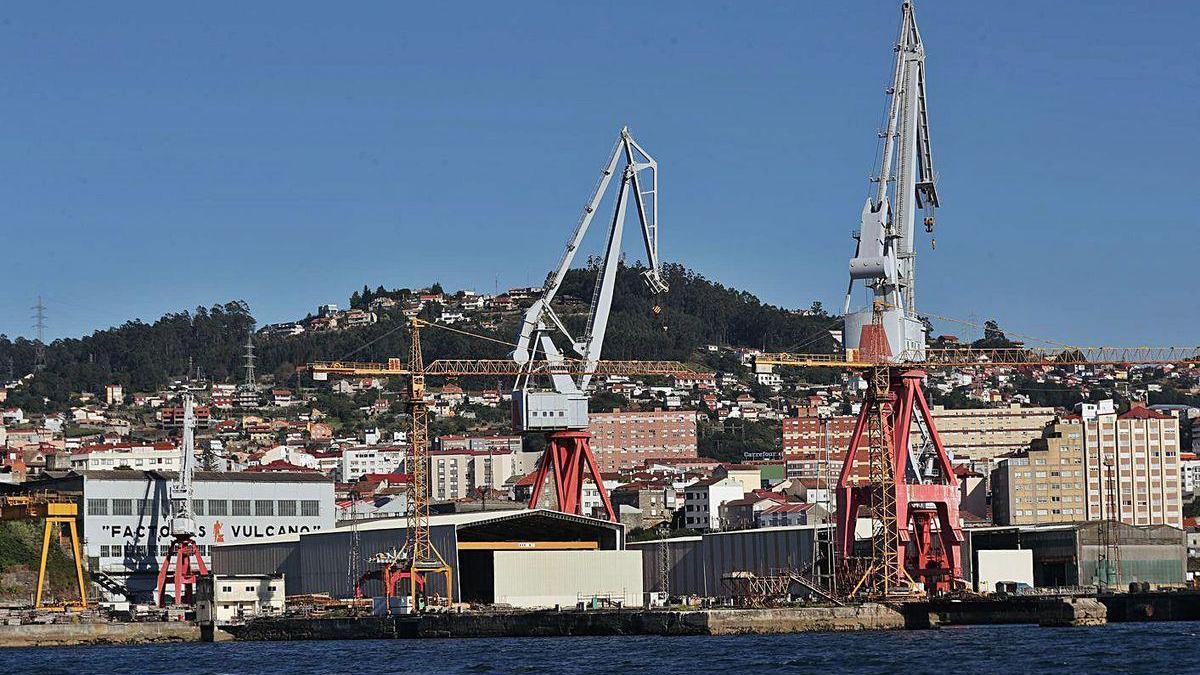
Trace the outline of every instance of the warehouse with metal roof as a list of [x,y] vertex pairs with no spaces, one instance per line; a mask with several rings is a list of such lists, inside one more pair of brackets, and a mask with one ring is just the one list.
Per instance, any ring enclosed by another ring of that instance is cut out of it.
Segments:
[[[577,602],[601,596],[629,605],[642,602],[641,553],[625,550],[624,527],[617,523],[542,509],[433,515],[429,520],[431,541],[453,570],[450,598],[459,602],[535,607],[574,606]],[[248,542],[235,542],[213,547],[213,568],[216,575],[284,575],[287,595],[326,594],[338,598],[353,597],[356,584],[376,556],[392,554],[403,547],[407,534],[407,518],[391,518],[345,524],[320,532],[284,535]],[[381,581],[364,581],[363,591],[367,596],[383,594]],[[431,593],[446,595],[442,578],[433,578]]]

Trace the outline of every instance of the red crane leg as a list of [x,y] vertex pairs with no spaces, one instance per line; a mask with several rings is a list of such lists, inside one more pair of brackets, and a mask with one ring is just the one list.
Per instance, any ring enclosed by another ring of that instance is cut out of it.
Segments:
[[539,463],[529,507],[537,508],[544,482],[552,472],[555,482],[556,504],[558,511],[582,515],[582,497],[584,481],[590,476],[597,486],[608,520],[617,521],[607,494],[604,489],[602,476],[590,447],[590,434],[585,431],[569,430],[547,433],[547,446]]
[[[961,578],[961,530],[958,505],[958,487],[948,454],[938,433],[921,386],[925,373],[919,370],[892,369],[889,374],[890,382],[888,400],[878,400],[871,390],[862,406],[837,486],[838,510],[838,548],[845,561],[854,554],[854,531],[859,507],[878,497],[872,490],[893,490],[900,549],[899,562],[904,568],[896,571],[895,579],[908,577],[923,584],[931,592],[951,590],[955,579]],[[860,451],[871,440],[866,437],[869,415],[881,414],[881,408],[891,423],[891,480],[889,485],[872,485],[855,465]],[[920,476],[924,467],[910,466],[909,450],[913,426],[919,414],[936,454],[936,475]]]

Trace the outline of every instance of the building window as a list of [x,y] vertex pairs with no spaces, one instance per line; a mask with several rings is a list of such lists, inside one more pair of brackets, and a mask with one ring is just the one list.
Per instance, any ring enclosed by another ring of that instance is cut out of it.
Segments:
[[227,506],[228,502],[225,500],[220,500],[208,499],[208,515],[213,516],[224,516],[228,515]]
[[311,517],[319,516],[320,509],[319,508],[319,502],[316,500],[301,500],[301,515],[304,516],[313,516]]
[[271,500],[255,500],[255,516],[274,516],[274,502]]
[[136,512],[139,515],[147,515],[151,514],[152,504],[151,500],[143,499],[137,499]]
[[230,515],[233,516],[250,516],[251,514],[250,500],[242,499],[234,499],[232,502],[232,509]]
[[108,499],[99,499],[89,498],[87,501],[87,511],[89,515],[108,515]]
[[193,515],[205,515],[204,510],[204,500],[196,499],[192,501],[192,507]]
[[112,515],[117,515],[126,516],[133,515],[133,504],[131,499],[112,499]]
[[278,516],[297,516],[297,506],[295,500],[278,500]]

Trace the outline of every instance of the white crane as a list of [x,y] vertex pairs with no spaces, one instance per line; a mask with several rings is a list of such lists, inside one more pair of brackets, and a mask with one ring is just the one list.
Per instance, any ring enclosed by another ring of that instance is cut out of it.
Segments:
[[[589,372],[573,378],[564,374],[551,375],[553,390],[538,389],[532,386],[530,372],[539,357],[552,364],[562,364],[564,356],[554,340],[555,332],[565,337],[574,353],[584,361],[587,371],[593,370],[600,358],[609,318],[627,208],[631,195],[636,206],[649,265],[643,277],[653,293],[663,293],[669,289],[662,277],[658,253],[658,163],[634,140],[627,127],[622,129],[609,160],[557,267],[548,277],[541,295],[525,312],[516,348],[511,357],[523,368],[514,385],[514,420],[521,431],[532,430],[580,429],[587,427],[587,392],[592,376]],[[594,287],[585,331],[580,339],[574,338],[551,306],[622,158],[625,160],[605,252]],[[649,186],[646,190],[640,174],[648,172]]]
[[193,481],[195,470],[195,454],[194,429],[196,424],[194,400],[191,393],[184,393],[183,398],[183,428],[178,477],[168,488],[170,507],[170,531],[172,539],[159,571],[157,587],[159,606],[166,606],[168,576],[174,562],[173,580],[175,605],[192,603],[198,575],[206,575],[208,571],[195,540],[199,531],[193,512]]
[[[847,349],[858,349],[862,327],[871,323],[879,315],[886,332],[893,359],[911,361],[924,359],[926,330],[915,309],[915,224],[917,207],[925,211],[924,225],[927,232],[933,232],[933,209],[939,206],[930,143],[925,84],[925,51],[916,22],[912,2],[904,1],[902,5],[902,26],[897,44],[893,84],[889,89],[889,106],[879,175],[873,178],[878,185],[863,207],[855,255],[849,264],[850,280],[844,307],[845,323],[844,344]],[[862,280],[872,291],[872,305],[851,313],[851,303],[855,280]],[[889,197],[889,185],[895,186]]]
[[[578,514],[582,509],[582,482],[588,472],[597,486],[608,518],[616,519],[590,448],[588,429],[588,391],[596,365],[600,359],[610,312],[628,204],[632,200],[636,207],[649,266],[643,276],[651,292],[660,293],[669,290],[662,277],[658,251],[658,163],[635,141],[626,126],[621,132],[591,198],[583,212],[557,268],[549,274],[540,297],[525,312],[513,358],[520,370],[513,387],[513,422],[517,432],[547,431],[547,448],[540,463],[530,504],[536,507],[546,478],[553,475],[559,510]],[[584,333],[576,340],[551,306],[614,175],[619,175],[619,186],[604,255],[599,266]],[[564,372],[550,374],[550,388],[535,386],[532,373],[538,363],[564,367]],[[566,339],[580,365],[567,372],[563,352],[555,342],[555,335]]]

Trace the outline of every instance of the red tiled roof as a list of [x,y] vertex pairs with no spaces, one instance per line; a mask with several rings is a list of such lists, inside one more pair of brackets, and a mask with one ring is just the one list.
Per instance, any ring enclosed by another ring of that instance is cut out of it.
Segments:
[[171,451],[177,449],[173,443],[165,442],[161,442],[150,445],[125,443],[119,444],[99,444],[82,446],[73,452],[76,454],[87,454],[95,452],[118,451],[127,451],[135,449],[139,449],[148,448],[159,451]]
[[1118,419],[1171,419],[1171,417],[1141,406],[1134,406],[1127,412],[1118,416]]
[[788,497],[784,494],[765,489],[760,489],[751,490],[751,495],[760,499],[769,499],[782,502],[787,501]]
[[276,472],[303,473],[320,473],[314,469],[293,464],[281,459],[262,465],[248,467],[245,472],[255,473]]
[[772,506],[764,510],[762,514],[781,513],[802,513],[812,508],[813,504],[808,503],[788,502]]
[[376,483],[386,481],[393,483],[407,483],[412,481],[412,475],[404,473],[368,473],[360,477],[358,482]]

